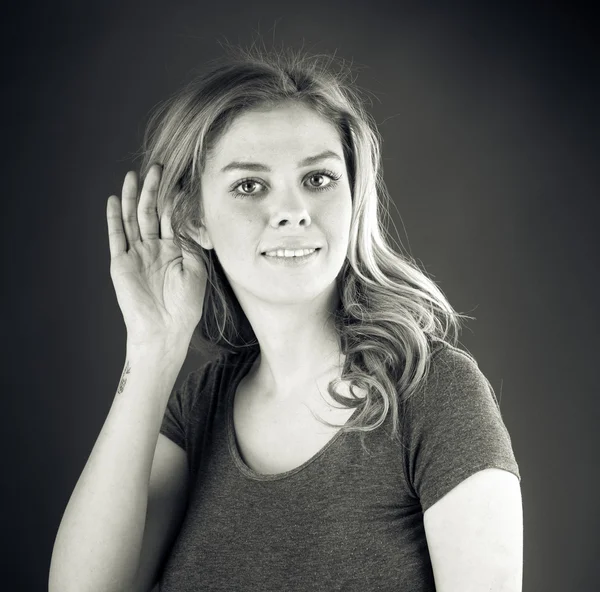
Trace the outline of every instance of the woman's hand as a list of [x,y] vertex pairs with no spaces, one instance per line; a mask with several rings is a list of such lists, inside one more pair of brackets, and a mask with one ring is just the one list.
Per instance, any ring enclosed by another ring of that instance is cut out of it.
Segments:
[[127,329],[127,344],[146,345],[150,343],[173,344],[178,340],[187,339],[186,346],[201,318],[206,288],[207,274],[205,265],[177,247],[174,243],[171,225],[171,214],[173,210],[173,196],[167,204],[162,219],[158,219],[156,204],[162,169],[160,165],[154,164],[149,170],[137,204],[138,185],[136,171],[130,171],[126,174],[122,191],[122,200],[113,194],[107,200],[107,219],[111,260],[110,273]]

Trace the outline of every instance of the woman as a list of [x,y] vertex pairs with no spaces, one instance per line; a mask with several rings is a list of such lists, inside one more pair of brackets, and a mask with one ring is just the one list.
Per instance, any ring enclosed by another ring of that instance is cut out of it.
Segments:
[[[109,415],[67,507],[54,545],[49,590],[147,591],[160,582],[160,591],[215,590],[303,591],[307,590],[518,591],[522,576],[522,524],[519,471],[493,390],[471,356],[456,347],[460,318],[437,287],[409,257],[391,250],[381,232],[378,200],[387,198],[381,174],[379,136],[357,89],[347,81],[348,70],[332,71],[332,58],[238,50],[160,107],[151,120],[145,140],[140,198],[135,172],[126,175],[121,201],[112,195],[107,204],[112,279],[127,328],[127,355],[123,375]],[[219,355],[172,390],[190,344],[216,348]]]

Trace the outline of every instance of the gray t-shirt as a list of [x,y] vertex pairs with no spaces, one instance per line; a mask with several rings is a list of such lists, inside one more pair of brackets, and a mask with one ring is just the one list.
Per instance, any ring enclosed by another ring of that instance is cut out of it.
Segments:
[[489,467],[501,468],[521,477],[494,392],[473,358],[456,347],[443,345],[434,350],[429,378],[400,412],[404,446],[390,438],[391,416],[376,430],[366,433],[366,454],[357,433],[337,434],[322,450],[296,469],[275,475],[262,475],[248,468],[240,455],[233,427],[232,403],[235,389],[260,352],[257,346],[238,354],[224,354],[188,375],[182,385],[171,394],[160,432],[187,451],[191,483],[187,510],[178,534],[161,570],[160,592],[239,591],[281,592],[336,591],[350,592],[383,591],[432,592],[435,586],[423,521],[423,512],[472,474]]

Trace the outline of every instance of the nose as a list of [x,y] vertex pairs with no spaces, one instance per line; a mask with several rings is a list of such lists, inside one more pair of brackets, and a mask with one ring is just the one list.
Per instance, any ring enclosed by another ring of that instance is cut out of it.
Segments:
[[308,226],[312,222],[307,208],[306,199],[298,192],[291,190],[287,190],[281,194],[279,199],[275,198],[272,203],[274,204],[270,222],[272,226],[277,227],[282,226]]

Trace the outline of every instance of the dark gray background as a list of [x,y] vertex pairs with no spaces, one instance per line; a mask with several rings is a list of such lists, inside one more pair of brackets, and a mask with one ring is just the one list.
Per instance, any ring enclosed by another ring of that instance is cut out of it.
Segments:
[[[259,30],[265,42],[335,53],[358,66],[358,83],[376,95],[372,110],[383,136],[384,177],[396,207],[391,231],[431,273],[456,309],[476,317],[460,337],[495,388],[522,474],[524,509],[524,592],[592,591],[598,583],[598,347],[598,99],[597,25],[583,6],[497,3],[340,2],[151,2],[138,0],[70,3],[8,5],[4,12],[3,173],[4,336],[3,340],[3,590],[46,590],[51,551],[61,516],[110,408],[124,362],[125,330],[110,277],[105,207],[109,194],[119,193],[125,173],[139,164],[134,159],[150,109],[186,82],[208,60],[220,54],[219,39],[247,45]],[[190,353],[179,379],[204,360]]]

